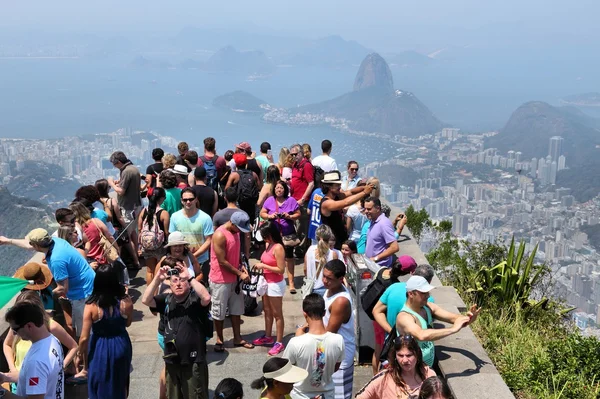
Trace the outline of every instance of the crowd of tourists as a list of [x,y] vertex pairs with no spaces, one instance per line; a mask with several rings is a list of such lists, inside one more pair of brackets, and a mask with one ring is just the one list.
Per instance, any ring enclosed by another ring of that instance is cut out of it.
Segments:
[[[214,337],[213,352],[225,353],[224,321],[230,319],[234,347],[251,350],[257,346],[270,347],[262,376],[251,384],[263,399],[351,398],[352,394],[356,345],[355,310],[360,305],[374,322],[373,379],[357,393],[359,398],[450,398],[446,382],[436,377],[434,342],[474,322],[480,310],[472,306],[466,316],[447,312],[435,304],[431,298],[433,271],[429,265],[419,265],[409,256],[398,257],[398,240],[408,219],[402,214],[390,221],[390,208],[380,201],[380,183],[375,177],[361,178],[358,161],[349,160],[343,175],[331,155],[332,143],[325,139],[321,144],[322,154],[314,157],[308,143],[280,149],[277,161],[268,142],[261,143],[258,155],[246,141],[218,156],[215,138],[207,137],[201,155],[183,142],[178,145],[176,156],[156,147],[152,152],[153,163],[143,173],[119,150],[109,157],[120,178],[102,179],[78,189],[70,206],[54,211],[59,228],[51,235],[43,228],[32,229],[24,239],[0,237],[0,245],[11,245],[42,253],[43,263],[29,262],[14,275],[29,282],[5,317],[11,327],[2,347],[10,370],[0,375],[0,383],[10,383],[10,391],[0,390],[0,397],[64,398],[64,384],[87,384],[89,398],[124,398],[128,397],[133,350],[127,329],[133,321],[133,302],[129,294],[129,272],[145,265],[145,290],[140,300],[157,317],[157,342],[163,352],[164,366],[160,380],[160,398],[208,398],[207,341]],[[345,274],[354,254],[362,254],[380,269],[358,303],[353,304]],[[284,343],[286,320],[283,310],[283,296],[301,295],[305,323],[296,328],[295,337]],[[264,333],[252,341],[242,334],[242,317],[258,296],[262,298]],[[215,398],[243,398],[243,386],[233,378],[224,378],[216,389]],[[301,288],[295,285],[295,264],[304,261],[304,282]],[[452,328],[432,329],[433,319],[449,322]]]

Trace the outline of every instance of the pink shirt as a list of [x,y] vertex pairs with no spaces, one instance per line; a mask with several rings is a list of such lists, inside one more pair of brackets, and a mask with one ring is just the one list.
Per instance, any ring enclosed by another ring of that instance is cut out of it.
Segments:
[[[267,250],[265,250],[261,256],[260,261],[268,266],[277,267],[277,262],[273,252],[274,252],[275,245],[271,245]],[[276,273],[272,271],[264,269],[263,273],[267,283],[277,283],[281,282],[284,278],[283,274]]]
[[[392,378],[388,370],[384,370],[373,377],[356,395],[356,399],[406,399],[419,397],[420,385],[408,390],[408,392],[397,387]],[[425,378],[436,376],[436,374],[433,370],[426,366]]]
[[[215,242],[214,238],[211,245],[210,265],[209,280],[212,282],[221,284],[228,283],[233,283],[237,282],[237,276],[219,265],[214,248]],[[239,234],[234,234],[227,230],[224,225],[215,230],[222,232],[226,238],[226,260],[235,267],[239,267],[240,263],[240,241]]]

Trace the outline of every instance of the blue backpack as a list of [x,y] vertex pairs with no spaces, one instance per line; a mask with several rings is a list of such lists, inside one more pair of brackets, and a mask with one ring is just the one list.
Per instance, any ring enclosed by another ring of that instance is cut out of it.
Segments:
[[207,185],[210,187],[217,192],[219,183],[217,170],[216,167],[216,162],[218,158],[218,155],[216,155],[211,159],[206,159],[203,155],[201,159],[203,162],[203,167],[206,169]]

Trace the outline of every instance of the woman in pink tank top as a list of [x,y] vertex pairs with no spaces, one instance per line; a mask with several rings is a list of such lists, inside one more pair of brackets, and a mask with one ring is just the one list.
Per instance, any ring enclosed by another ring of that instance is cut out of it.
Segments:
[[[265,334],[252,342],[256,345],[274,345],[268,353],[271,356],[276,355],[284,350],[284,346],[282,342],[284,330],[284,320],[282,312],[282,297],[286,290],[286,286],[284,278],[285,266],[285,251],[283,245],[282,239],[276,224],[272,221],[267,221],[260,228],[261,235],[266,244],[266,248],[261,257],[260,262],[255,263],[256,268],[263,271],[265,279],[268,284],[267,292],[263,297],[263,305],[265,321]],[[276,327],[276,340],[271,336],[273,323],[275,319]]]

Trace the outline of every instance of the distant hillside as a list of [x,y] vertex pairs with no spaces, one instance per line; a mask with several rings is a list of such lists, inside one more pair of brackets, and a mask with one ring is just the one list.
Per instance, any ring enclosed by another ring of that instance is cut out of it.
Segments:
[[331,100],[296,108],[289,111],[295,113],[303,113],[320,114],[349,120],[350,128],[371,132],[414,137],[439,131],[444,126],[418,98],[412,93],[400,90],[394,90],[392,74],[386,62],[380,55],[374,53],[367,56],[363,61],[356,76],[352,92],[347,93]]
[[381,165],[378,169],[378,177],[381,182],[384,183],[399,185],[410,187],[414,186],[415,183],[418,178],[417,172],[410,168],[405,167],[398,165]]
[[237,112],[265,112],[261,105],[266,105],[266,102],[245,91],[234,91],[215,98],[212,102],[213,106]]
[[263,51],[237,51],[233,46],[227,46],[219,50],[214,54],[202,65],[202,69],[212,72],[231,72],[253,74],[270,74],[274,72],[275,68],[273,64]]
[[[10,238],[24,238],[27,233],[31,230],[38,227],[46,228],[51,232],[55,229],[53,212],[48,206],[34,200],[26,198],[22,198],[12,195],[6,187],[0,185],[0,235],[6,236]],[[0,275],[12,275],[16,269],[22,265],[33,256],[33,252],[17,248],[13,246],[0,246],[0,259],[2,259],[0,266]]]
[[596,107],[600,106],[600,93],[596,92],[589,92],[591,93],[586,93],[568,96],[563,98],[561,101],[566,104],[580,106],[591,106]]
[[39,161],[25,161],[23,170],[13,177],[6,186],[9,191],[20,197],[38,200],[50,205],[54,208],[68,205],[72,201],[75,192],[81,185],[76,179],[68,178],[64,176],[64,171],[60,166]]
[[499,134],[489,138],[486,142],[486,147],[494,147],[503,152],[511,150],[522,151],[524,158],[537,157],[544,157],[548,155],[548,148],[549,138],[553,136],[560,136],[564,137],[563,152],[567,159],[567,165],[572,166],[584,164],[600,155],[600,150],[596,147],[600,142],[600,130],[594,127],[595,119],[571,108],[555,107],[543,102],[536,101],[523,104],[515,111]]
[[129,66],[135,68],[155,68],[159,69],[171,67],[171,64],[165,61],[161,60],[155,60],[146,58],[142,56],[137,56],[130,62]]

